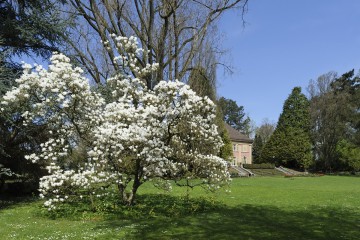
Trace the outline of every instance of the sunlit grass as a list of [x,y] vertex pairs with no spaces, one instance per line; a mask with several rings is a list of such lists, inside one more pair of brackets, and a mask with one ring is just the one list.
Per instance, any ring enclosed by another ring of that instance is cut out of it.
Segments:
[[[307,177],[287,178],[277,177],[243,178],[233,180],[230,193],[221,190],[214,195],[200,188],[193,190],[175,187],[170,195],[148,184],[140,188],[136,206],[129,209],[120,207],[108,212],[82,212],[70,217],[62,217],[51,220],[41,209],[41,202],[37,200],[22,202],[14,204],[8,202],[5,208],[0,209],[0,233],[1,239],[359,239],[360,219],[360,178],[349,177],[324,176],[326,177]],[[188,190],[191,198],[186,197]]]

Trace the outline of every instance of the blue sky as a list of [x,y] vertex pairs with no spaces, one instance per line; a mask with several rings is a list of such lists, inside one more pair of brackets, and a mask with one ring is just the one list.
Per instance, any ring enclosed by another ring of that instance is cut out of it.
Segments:
[[244,106],[245,110],[258,126],[266,118],[276,123],[282,110],[283,104],[293,88],[298,85],[303,88],[303,93],[307,94],[306,89],[310,79],[315,79],[322,74],[331,71],[335,71],[341,74],[354,68],[356,72],[360,69],[360,0],[249,0],[248,13],[244,16],[247,23],[244,28],[239,13],[229,11],[221,20],[219,26],[220,31],[224,33],[222,40],[223,47],[228,50],[227,58],[234,68],[234,73],[230,75],[224,75],[222,70],[218,70],[218,95],[235,100],[240,105]]

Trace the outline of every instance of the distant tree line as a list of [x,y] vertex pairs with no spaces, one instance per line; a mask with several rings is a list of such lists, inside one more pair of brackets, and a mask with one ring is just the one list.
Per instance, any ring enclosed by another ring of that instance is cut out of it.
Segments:
[[322,75],[316,80],[310,81],[308,88],[309,95],[307,99],[299,87],[295,87],[284,104],[283,109],[276,127],[271,137],[265,140],[262,139],[263,135],[258,129],[254,142],[254,161],[258,163],[265,162],[273,163],[299,169],[329,172],[338,171],[360,171],[360,165],[360,85],[360,77],[352,70],[340,76],[333,72]]

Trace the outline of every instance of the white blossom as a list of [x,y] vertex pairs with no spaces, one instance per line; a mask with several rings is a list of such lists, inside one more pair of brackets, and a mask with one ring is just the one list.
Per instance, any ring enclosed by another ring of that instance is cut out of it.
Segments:
[[[129,76],[120,73],[106,82],[112,89],[112,100],[106,104],[102,96],[91,90],[89,80],[85,78],[81,69],[72,67],[69,57],[54,52],[48,70],[38,66],[31,72],[31,66],[27,65],[23,75],[17,81],[19,86],[6,93],[0,102],[1,112],[8,111],[27,102],[32,102],[31,107],[20,114],[28,125],[42,120],[50,126],[49,132],[50,138],[41,144],[41,151],[25,156],[31,162],[46,162],[49,175],[42,177],[40,181],[40,196],[46,199],[44,205],[50,211],[55,209],[57,205],[77,197],[83,198],[85,194],[72,194],[77,191],[88,190],[89,194],[100,198],[106,195],[107,186],[113,184],[126,186],[135,171],[140,183],[156,178],[166,179],[199,178],[211,188],[216,189],[230,180],[226,162],[216,156],[222,144],[215,124],[215,105],[210,99],[197,96],[188,85],[178,81],[160,81],[152,91],[146,87],[144,77],[156,71],[158,64],[149,64],[142,68],[138,65],[137,56],[145,52],[137,47],[137,39],[113,36],[116,46],[123,49],[128,55],[116,57],[120,64],[126,64],[135,75]],[[73,152],[83,149],[79,166],[69,169],[62,163],[71,161]]]

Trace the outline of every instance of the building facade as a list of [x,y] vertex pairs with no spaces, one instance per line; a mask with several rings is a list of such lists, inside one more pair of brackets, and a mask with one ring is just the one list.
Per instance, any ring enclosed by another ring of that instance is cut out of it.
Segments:
[[232,164],[235,165],[240,166],[243,164],[252,164],[252,148],[253,140],[248,137],[244,134],[231,127],[231,126],[225,123],[226,128],[229,134],[229,136],[232,142],[233,150],[233,160]]

